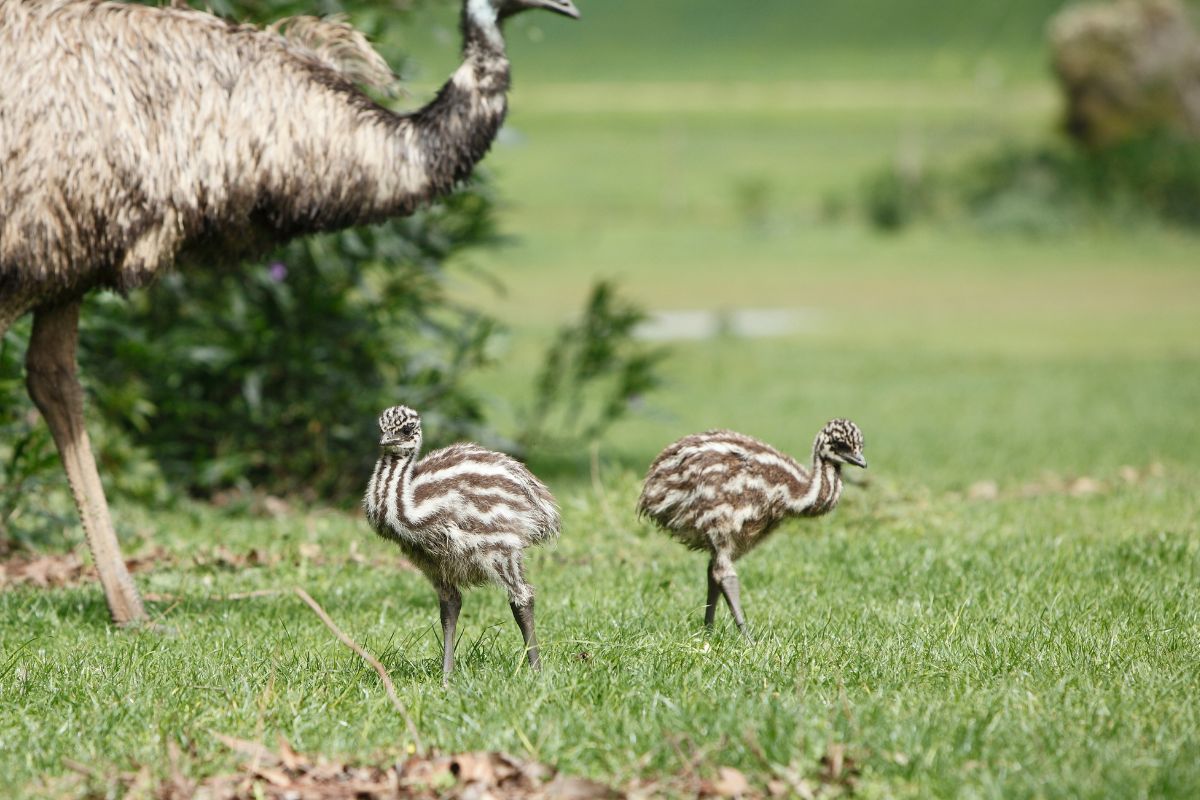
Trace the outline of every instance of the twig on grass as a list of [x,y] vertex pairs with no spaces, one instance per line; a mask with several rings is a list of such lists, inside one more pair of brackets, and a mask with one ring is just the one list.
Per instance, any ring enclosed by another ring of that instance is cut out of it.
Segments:
[[294,591],[318,616],[321,620],[341,642],[369,664],[379,676],[391,701],[404,721],[417,752],[423,754],[424,747],[415,725],[406,708],[398,696],[393,683],[385,667],[374,657],[343,632],[316,601],[304,590],[297,586]]

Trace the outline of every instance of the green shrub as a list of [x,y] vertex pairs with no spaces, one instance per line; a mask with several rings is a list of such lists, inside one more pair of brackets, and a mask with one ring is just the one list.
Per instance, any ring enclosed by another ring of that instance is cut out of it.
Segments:
[[661,383],[656,369],[664,354],[663,350],[646,348],[634,339],[634,328],[646,318],[644,312],[634,304],[619,297],[614,284],[603,280],[593,287],[581,319],[561,327],[546,353],[536,383],[535,399],[524,415],[517,442],[526,451],[573,450],[596,439],[646,393]]
[[98,410],[144,444],[172,483],[202,496],[229,487],[328,499],[355,498],[373,457],[374,421],[381,408],[400,402],[430,410],[430,429],[445,438],[471,434],[483,424],[480,402],[461,387],[461,376],[482,362],[495,324],[478,313],[453,305],[444,294],[443,263],[462,249],[495,241],[491,197],[485,186],[478,184],[425,211],[384,225],[295,241],[261,262],[238,269],[173,273],[126,301],[104,294],[89,299],[84,315],[80,358]]
[[929,210],[929,185],[923,175],[903,171],[898,168],[878,171],[865,181],[862,193],[863,210],[870,223],[881,230],[894,231],[904,227]]
[[1008,146],[953,166],[946,166],[919,174],[901,175],[895,167],[878,171],[866,181],[858,202],[864,216],[878,229],[894,231],[920,219],[963,219],[986,230],[1040,234],[1097,224],[1119,224],[1154,221],[1187,227],[1200,227],[1200,143],[1167,132],[1137,138],[1100,150],[1083,150],[1064,143]]
[[[57,457],[48,431],[33,411],[27,398],[22,361],[31,325],[27,319],[19,322],[0,337],[0,554],[8,547],[7,543],[18,535],[14,518],[26,507],[22,501],[32,493],[41,492],[59,476]],[[45,519],[47,514],[39,514],[40,518]]]

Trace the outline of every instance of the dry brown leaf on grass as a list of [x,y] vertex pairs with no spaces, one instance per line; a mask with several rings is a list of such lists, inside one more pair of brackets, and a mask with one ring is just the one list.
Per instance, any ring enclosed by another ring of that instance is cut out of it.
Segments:
[[234,551],[223,545],[218,545],[210,550],[192,555],[192,562],[197,566],[234,570],[254,566],[271,566],[277,564],[281,559],[280,555],[253,548],[245,552]]
[[999,487],[996,481],[992,480],[983,480],[973,483],[967,490],[967,498],[974,501],[994,500],[999,497]]
[[741,798],[747,796],[751,791],[750,785],[742,772],[730,767],[718,767],[718,778],[710,784],[711,794],[723,798]]
[[[0,554],[0,588],[27,584],[42,588],[66,588],[98,580],[95,568],[77,552],[39,554],[8,550]],[[270,567],[284,562],[284,555],[256,548],[241,552],[219,545],[186,558],[190,566],[235,571],[253,567]],[[302,562],[318,565],[362,564],[406,571],[416,569],[411,563],[401,557],[386,557],[371,561],[363,556],[353,542],[345,556],[329,557],[317,544],[301,544],[299,555],[292,562],[298,565]],[[179,566],[181,557],[160,547],[156,547],[125,560],[130,573]],[[209,598],[220,600],[234,600],[278,594],[282,590],[261,590]],[[146,599],[175,601],[182,598],[174,595],[156,595],[146,594]]]
[[658,779],[634,780],[619,790],[593,780],[561,774],[554,767],[499,752],[471,752],[454,755],[418,754],[380,766],[351,764],[341,760],[296,752],[282,736],[275,750],[257,742],[214,734],[221,743],[244,759],[237,771],[195,781],[182,776],[177,747],[170,755],[170,776],[156,783],[147,767],[118,775],[102,774],[81,765],[66,764],[93,783],[105,783],[111,795],[156,797],[162,800],[289,800],[309,798],[329,800],[617,800],[648,800],[664,796],[758,800],[762,798],[796,797],[808,800],[851,796],[856,791],[860,769],[843,744],[830,744],[818,765],[777,767],[763,789],[755,787],[739,769],[717,766],[715,778],[703,779],[694,770]]
[[[34,555],[22,554],[15,555],[0,563],[0,589],[10,585],[30,584],[42,588],[63,588],[98,579],[93,565],[85,562],[76,551],[64,553]],[[170,554],[158,548],[125,560],[130,572],[141,572],[171,561]]]
[[[625,796],[598,782],[558,774],[552,767],[497,752],[476,752],[453,755],[412,756],[389,766],[359,766],[320,757],[315,760],[292,749],[282,738],[277,751],[255,742],[217,735],[222,743],[248,760],[236,774],[213,776],[192,787],[192,795],[171,794],[170,787],[182,787],[186,783],[176,776],[158,788],[157,796],[176,798],[196,796],[220,800],[314,798],[369,800],[395,798],[462,800],[492,798],[499,800],[600,800]],[[132,786],[139,773],[129,773],[125,786]]]
[[1074,497],[1085,497],[1106,494],[1117,490],[1120,485],[1135,486],[1150,480],[1164,477],[1165,469],[1161,463],[1154,462],[1141,470],[1128,465],[1120,467],[1115,478],[1107,480],[1086,475],[1064,476],[1051,472],[1046,472],[1036,480],[1028,481],[1018,488],[1003,491],[995,480],[987,479],[976,481],[967,488],[965,494],[967,499],[973,501],[990,501],[1013,498],[1031,498],[1056,495],[1064,495]]
[[857,778],[861,771],[855,759],[848,755],[844,745],[836,743],[831,743],[820,761],[822,769],[818,776],[823,784],[843,787],[848,790],[853,790],[857,782]]

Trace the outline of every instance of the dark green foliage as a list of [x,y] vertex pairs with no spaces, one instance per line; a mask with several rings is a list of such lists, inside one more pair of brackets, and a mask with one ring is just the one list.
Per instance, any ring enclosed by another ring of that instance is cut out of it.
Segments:
[[883,230],[892,231],[900,229],[928,210],[929,202],[928,181],[918,174],[893,168],[880,171],[870,176],[864,184],[862,196],[863,211],[872,225]]
[[57,457],[48,431],[32,411],[26,395],[23,367],[21,363],[30,327],[29,320],[23,320],[0,337],[0,554],[6,547],[6,541],[11,534],[10,521],[22,507],[21,500],[32,492],[37,492],[57,475]]
[[493,321],[449,302],[444,293],[443,262],[462,249],[495,241],[490,194],[479,184],[416,216],[377,227],[295,241],[261,263],[237,269],[174,273],[126,301],[105,295],[91,299],[85,312],[81,360],[99,410],[144,442],[172,482],[202,495],[227,486],[331,499],[356,497],[374,455],[375,419],[380,409],[400,401],[425,410],[434,440],[473,433],[483,421],[479,401],[460,387],[462,374],[483,361]]
[[1155,221],[1187,227],[1200,227],[1200,143],[1164,132],[1131,140],[1100,150],[1077,149],[1065,144],[1011,145],[962,164],[924,172],[903,172],[893,166],[868,178],[859,200],[864,214],[871,223],[882,230],[896,230],[922,218],[966,218],[983,229],[1032,233],[1047,233],[1102,222],[1117,223]]
[[[15,322],[0,341],[0,551],[13,542],[26,543],[43,537],[56,535],[75,518],[69,491],[51,435],[27,396],[23,363],[33,317],[27,316]],[[172,494],[155,462],[138,442],[118,425],[102,417],[94,407],[88,407],[86,423],[108,495],[161,506],[171,500]],[[136,408],[145,404],[132,386],[115,385],[112,392]],[[85,375],[80,378],[89,385]]]
[[640,397],[661,383],[656,369],[664,354],[661,350],[650,349],[636,342],[633,336],[635,327],[646,318],[640,308],[618,296],[614,283],[600,280],[593,288],[581,319],[561,327],[546,353],[536,383],[535,399],[525,416],[518,440],[524,449],[563,449],[592,441],[627,412]]

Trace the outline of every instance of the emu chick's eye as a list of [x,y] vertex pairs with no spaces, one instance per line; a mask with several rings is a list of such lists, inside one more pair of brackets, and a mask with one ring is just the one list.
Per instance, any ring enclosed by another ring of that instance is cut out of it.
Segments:
[[408,423],[400,427],[400,433],[405,434],[410,434],[414,431],[414,427],[415,427],[413,423]]

